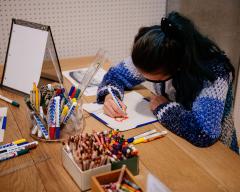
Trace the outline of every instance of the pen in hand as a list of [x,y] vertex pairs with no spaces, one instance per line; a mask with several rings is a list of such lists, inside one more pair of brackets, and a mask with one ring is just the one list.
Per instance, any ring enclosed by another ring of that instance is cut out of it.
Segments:
[[118,98],[116,96],[113,92],[110,86],[108,87],[108,91],[112,97],[114,102],[125,116],[126,116],[126,112],[123,108],[119,102]]

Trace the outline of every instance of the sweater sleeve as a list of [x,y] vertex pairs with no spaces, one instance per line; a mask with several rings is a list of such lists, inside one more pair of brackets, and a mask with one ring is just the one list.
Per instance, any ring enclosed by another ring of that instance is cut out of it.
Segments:
[[97,97],[97,102],[99,103],[103,103],[105,97],[108,93],[107,87],[110,86],[117,97],[122,100],[123,99],[124,91],[125,89],[129,89],[143,82],[144,81],[144,77],[139,73],[133,64],[131,58],[127,58],[116,65],[110,68],[106,75],[104,77],[101,83],[98,88]]
[[159,106],[155,109],[154,113],[157,117],[159,121],[171,131],[187,140],[194,145],[201,147],[206,147],[211,145],[219,139],[221,132],[221,123],[223,115],[225,102],[230,81],[230,74],[225,74],[225,75],[216,79],[213,83],[207,82],[204,83],[204,87],[198,96],[193,103],[191,110],[186,110],[180,103],[174,102],[170,102]]

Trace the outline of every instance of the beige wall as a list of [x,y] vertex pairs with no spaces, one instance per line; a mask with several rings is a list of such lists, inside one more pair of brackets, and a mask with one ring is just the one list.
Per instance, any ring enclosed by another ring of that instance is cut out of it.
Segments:
[[240,138],[240,77],[238,71],[240,62],[239,63],[240,55],[240,0],[167,0],[167,13],[173,10],[178,11],[192,19],[200,31],[216,42],[226,53],[229,57],[236,70],[236,73],[239,77],[236,77],[235,84],[235,93],[236,91],[234,111],[235,123],[238,134],[238,138]]
[[239,62],[240,48],[239,50],[240,44],[240,0],[168,0],[167,5],[167,12],[174,10],[176,10],[182,13],[192,19],[201,32],[205,34],[216,42],[226,53],[230,58],[235,67],[237,67]]

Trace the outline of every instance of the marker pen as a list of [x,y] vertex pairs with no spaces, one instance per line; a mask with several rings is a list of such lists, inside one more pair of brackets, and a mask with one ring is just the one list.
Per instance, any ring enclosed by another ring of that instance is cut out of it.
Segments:
[[55,138],[56,126],[56,119],[55,115],[56,109],[56,103],[55,96],[53,100],[52,99],[49,105],[48,114],[49,115],[48,118],[48,123],[49,135],[50,139],[54,139]]
[[20,106],[18,102],[16,101],[14,101],[5,97],[1,95],[0,94],[0,99],[1,99],[13,105],[14,106],[19,107]]
[[20,151],[14,152],[12,152],[0,157],[0,161],[2,161],[13,158],[17,156],[19,156],[25,154],[29,152],[29,149],[25,149]]
[[45,138],[46,139],[50,138],[49,137],[47,129],[45,127],[38,116],[36,115],[34,115],[34,118],[36,122],[38,127],[41,131]]
[[38,144],[38,142],[36,141],[32,142],[29,143],[27,142],[21,145],[15,147],[9,148],[4,150],[4,151],[5,152],[0,154],[0,158],[10,153],[11,153],[19,151],[26,149],[31,149],[36,148],[36,147]]
[[0,151],[13,146],[17,146],[19,144],[26,142],[26,139],[20,139],[15,141],[14,141],[10,143],[5,144],[0,146]]
[[150,130],[143,133],[135,136],[127,139],[128,143],[131,143],[135,140],[148,135],[158,132],[157,131],[156,129],[152,129],[154,130]]
[[76,106],[77,106],[77,102],[73,102],[68,112],[63,121],[64,124],[66,124],[69,118],[70,118],[74,111]]
[[162,137],[166,135],[167,133],[167,131],[162,131],[160,132],[159,132],[146,136],[133,141],[133,144],[137,144],[145,142],[145,143],[151,141]]
[[114,93],[113,94],[112,90],[110,86],[108,86],[108,91],[111,95],[113,99],[113,100],[115,103],[124,114],[126,114],[126,113],[123,109],[118,100]]
[[59,116],[61,116],[60,101],[60,96],[58,96],[54,98],[55,102],[55,118],[56,122],[54,123],[56,123],[56,127],[55,138],[58,139],[60,138],[60,123],[61,117]]

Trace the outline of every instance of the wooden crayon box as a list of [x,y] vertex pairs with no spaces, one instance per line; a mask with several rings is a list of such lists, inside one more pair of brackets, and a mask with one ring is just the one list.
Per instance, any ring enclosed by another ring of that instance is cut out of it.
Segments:
[[111,170],[111,164],[109,163],[100,167],[99,167],[85,171],[82,171],[72,158],[69,155],[65,150],[66,149],[62,148],[62,162],[64,167],[69,174],[82,191],[83,191],[87,190],[91,188],[91,177],[98,174],[108,172]]
[[[121,171],[121,169],[118,169],[113,171],[105,173],[104,173],[97,175],[93,176],[91,180],[91,185],[92,191],[97,192],[105,192],[102,186],[103,185],[108,184],[112,182],[116,182],[118,179],[119,175]],[[123,177],[134,183],[139,186],[140,186],[136,181],[134,177],[131,172],[130,172],[128,168],[126,168],[125,172]]]

